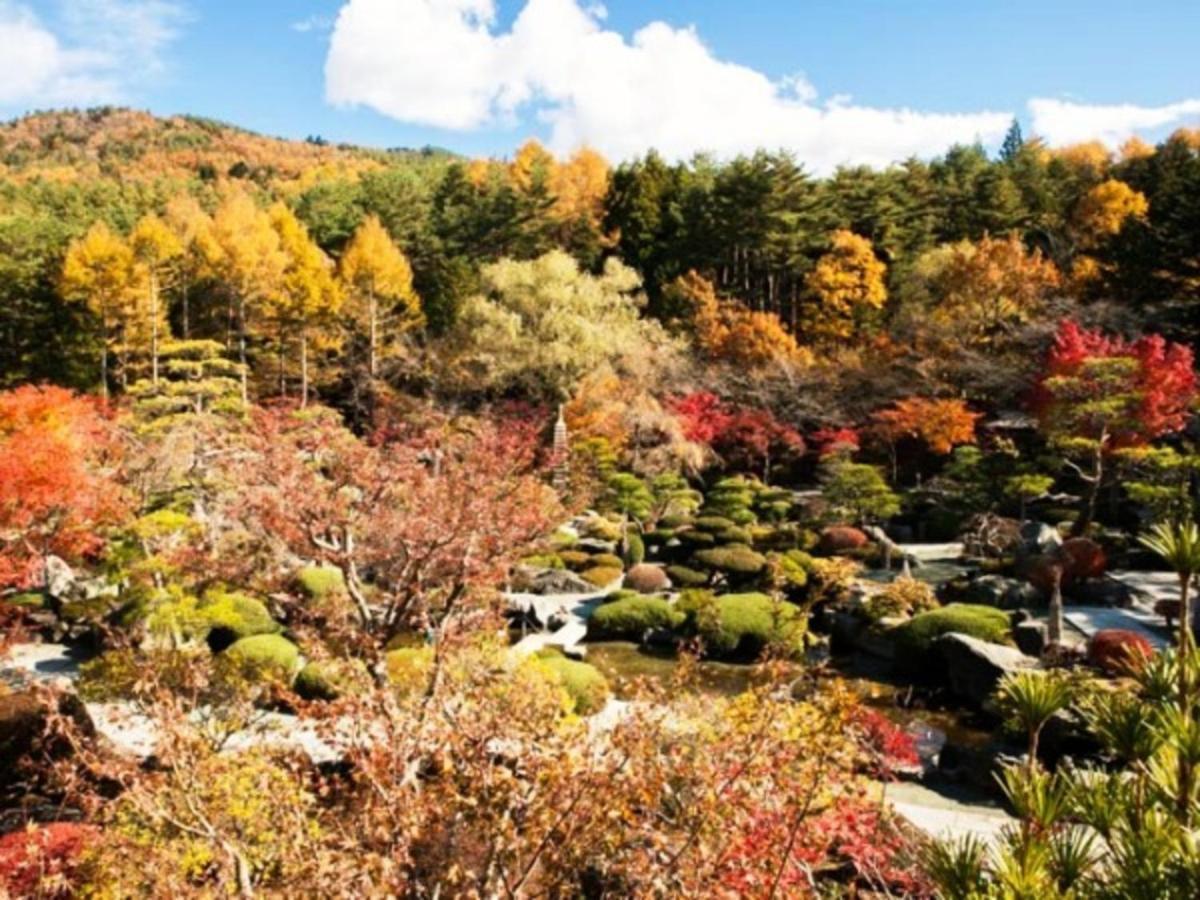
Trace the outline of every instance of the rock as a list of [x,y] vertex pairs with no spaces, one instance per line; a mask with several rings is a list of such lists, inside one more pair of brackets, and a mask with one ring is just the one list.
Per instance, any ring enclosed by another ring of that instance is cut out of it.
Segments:
[[972,557],[995,558],[1005,557],[1014,553],[1021,547],[1021,524],[1015,520],[988,513],[983,513],[972,517],[965,525],[962,535],[965,554]]
[[537,573],[530,579],[528,592],[543,595],[585,594],[594,594],[597,590],[596,586],[574,573],[566,570],[544,570]]
[[1039,757],[1052,768],[1065,756],[1076,760],[1087,759],[1097,760],[1103,750],[1103,746],[1092,734],[1085,719],[1075,710],[1070,709],[1057,711],[1046,723],[1039,739]]
[[1053,553],[1063,542],[1058,530],[1043,522],[1028,520],[1021,524],[1020,529],[1021,551],[1022,555],[1045,555]]
[[992,694],[999,680],[1006,674],[1036,667],[1038,663],[1036,659],[1026,655],[1018,649],[998,644],[993,644],[959,633],[949,633],[938,638],[934,644],[945,662],[952,691],[961,698],[979,706],[983,705]]
[[671,581],[661,566],[645,563],[633,566],[626,574],[624,583],[625,587],[643,594],[652,594],[668,590],[671,586]]
[[1001,772],[1002,762],[1012,753],[1012,747],[1001,739],[994,739],[981,746],[977,746],[947,742],[938,753],[938,768],[939,774],[954,781],[972,786],[994,796],[1003,796],[995,777]]
[[1087,605],[1127,608],[1132,604],[1136,592],[1128,585],[1111,577],[1097,580],[1082,582],[1070,587],[1067,592],[1072,599]]
[[1030,604],[1040,599],[1037,590],[1030,584],[1024,581],[999,575],[986,575],[970,580],[965,591],[965,602],[992,606],[1002,609],[1016,609]]
[[83,733],[91,738],[95,733],[95,728],[83,704],[76,695],[68,693],[60,695],[56,701],[45,694],[32,691],[20,691],[0,696],[0,786],[6,786],[16,782],[18,764],[21,759],[36,751],[59,757],[69,750],[69,744],[63,740],[46,739],[45,732],[52,704],[56,704],[57,713],[74,721]]
[[1044,651],[1048,641],[1048,630],[1045,623],[1029,620],[1015,624],[1014,629],[1014,637],[1019,649],[1028,656],[1040,658]]
[[59,557],[52,555],[46,558],[45,565],[46,593],[55,599],[62,600],[69,598],[72,594],[76,581],[75,573],[69,565]]

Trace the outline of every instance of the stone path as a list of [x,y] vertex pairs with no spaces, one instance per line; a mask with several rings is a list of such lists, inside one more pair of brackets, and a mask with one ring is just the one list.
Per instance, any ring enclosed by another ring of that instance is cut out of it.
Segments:
[[895,810],[913,825],[932,837],[942,839],[975,836],[991,846],[997,843],[1005,826],[1016,824],[1017,820],[997,804],[955,797],[949,790],[941,792],[916,783],[902,782],[887,785],[886,795]]
[[1178,577],[1172,572],[1120,571],[1109,572],[1109,577],[1121,582],[1131,588],[1151,605],[1158,600],[1166,600],[1179,601],[1180,594]]
[[1121,629],[1135,632],[1145,637],[1156,650],[1161,650],[1170,645],[1164,622],[1161,616],[1136,608],[1127,609],[1108,607],[1095,607],[1068,605],[1064,607],[1064,620],[1088,637],[1103,629]]

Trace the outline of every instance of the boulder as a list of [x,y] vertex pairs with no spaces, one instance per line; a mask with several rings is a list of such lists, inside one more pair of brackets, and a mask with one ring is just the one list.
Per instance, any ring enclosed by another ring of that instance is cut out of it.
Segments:
[[986,642],[960,633],[953,632],[939,637],[935,642],[935,646],[945,663],[951,689],[957,696],[981,707],[990,697],[1000,679],[1008,673],[1035,668],[1039,662],[1016,648]]
[[1035,602],[1039,599],[1038,591],[1030,584],[1022,580],[998,575],[984,575],[970,581],[966,587],[964,598],[965,602],[997,607],[1001,609],[1017,609]]
[[1055,552],[1062,544],[1062,537],[1055,527],[1039,521],[1027,520],[1020,525],[1021,554],[1026,556],[1045,555]]
[[76,576],[72,568],[61,558],[52,555],[46,558],[44,569],[46,582],[46,593],[55,599],[64,600],[72,596],[76,582]]
[[661,566],[643,563],[633,566],[626,574],[624,583],[625,587],[643,594],[651,594],[668,590],[671,586],[671,580]]
[[1040,658],[1048,644],[1048,629],[1045,623],[1032,620],[1027,620],[1015,624],[1013,632],[1015,641],[1019,649],[1028,656]]
[[543,570],[533,575],[527,583],[529,593],[544,595],[587,594],[596,593],[597,587],[577,574],[566,570]]
[[1086,605],[1126,608],[1131,605],[1136,595],[1135,589],[1120,581],[1107,577],[1101,579],[1083,582],[1071,587],[1067,592],[1071,597]]

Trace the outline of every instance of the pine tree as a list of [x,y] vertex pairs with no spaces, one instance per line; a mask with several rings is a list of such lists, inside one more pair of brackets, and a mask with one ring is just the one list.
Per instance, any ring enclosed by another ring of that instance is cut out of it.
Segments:
[[1011,163],[1019,154],[1025,142],[1019,122],[1014,118],[1006,134],[1000,149],[1000,159],[1007,163]]

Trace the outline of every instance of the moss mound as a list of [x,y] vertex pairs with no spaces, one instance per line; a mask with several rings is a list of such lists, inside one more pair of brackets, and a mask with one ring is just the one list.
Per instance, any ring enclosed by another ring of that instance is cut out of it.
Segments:
[[582,578],[598,588],[608,587],[622,577],[623,569],[619,566],[593,566],[580,573]]
[[590,664],[569,659],[553,649],[540,651],[537,655],[538,664],[554,682],[561,686],[569,699],[574,713],[586,715],[599,711],[606,704],[610,691],[608,682],[600,671]]
[[339,660],[313,661],[305,665],[296,676],[294,690],[302,697],[308,700],[335,700],[339,697],[355,693],[365,687],[370,681],[366,668],[359,661]]
[[709,580],[709,574],[681,565],[671,565],[666,568],[667,574],[674,585],[682,588],[701,587],[707,584]]
[[432,647],[426,646],[402,647],[388,651],[385,657],[385,666],[389,682],[402,692],[407,693],[424,688],[433,665],[434,651]]
[[792,651],[801,650],[807,621],[797,608],[785,602],[777,602],[763,593],[730,594],[714,597],[706,592],[687,592],[684,604],[696,632],[704,642],[706,653],[711,656],[745,658],[757,657],[768,645],[782,646]]
[[732,544],[727,546],[700,550],[695,553],[694,558],[702,567],[718,571],[730,576],[741,577],[750,577],[763,572],[767,562],[766,557],[743,544]]
[[588,622],[589,637],[604,638],[625,638],[639,640],[647,630],[662,628],[673,629],[682,624],[685,618],[684,614],[673,609],[670,603],[661,598],[636,596],[623,598],[603,605],[596,609]]
[[259,600],[245,593],[221,590],[213,590],[206,594],[198,609],[202,621],[208,628],[207,642],[217,652],[244,638],[267,634],[276,634],[282,630],[282,626],[272,618],[266,606]]
[[290,684],[300,668],[300,651],[295,644],[278,634],[262,634],[244,638],[235,642],[223,654],[247,674],[264,679],[278,679]]
[[1011,626],[1008,614],[993,607],[969,604],[951,604],[944,607],[917,614],[910,620],[896,629],[898,647],[910,663],[929,651],[937,638],[947,633],[961,633],[991,643],[1007,643]]
[[320,600],[342,592],[345,588],[344,578],[341,570],[333,566],[306,566],[296,573],[296,583],[301,592],[309,598],[315,600]]

